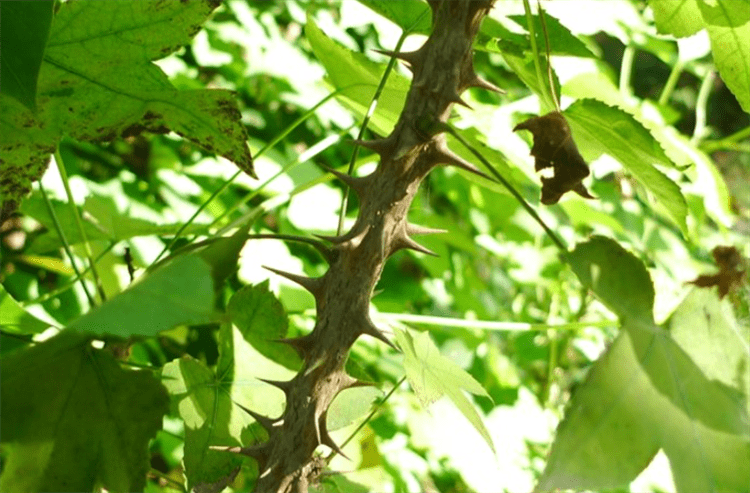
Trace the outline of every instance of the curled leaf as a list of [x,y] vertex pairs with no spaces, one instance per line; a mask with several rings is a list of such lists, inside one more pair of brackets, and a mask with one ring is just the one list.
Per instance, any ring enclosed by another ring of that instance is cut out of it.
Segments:
[[722,298],[732,289],[741,284],[746,272],[744,261],[739,251],[734,246],[718,246],[713,249],[712,254],[719,268],[719,273],[712,275],[702,275],[689,283],[702,287],[707,287],[718,286],[720,299]]
[[573,139],[569,125],[564,116],[558,112],[551,112],[544,116],[531,118],[515,126],[513,131],[528,130],[533,134],[533,145],[530,154],[535,157],[535,170],[539,171],[546,168],[553,168],[554,174],[552,178],[542,177],[542,189],[541,202],[546,205],[556,204],[565,193],[571,190],[586,198],[594,198],[583,185],[582,180],[589,175],[590,171],[586,163],[580,154]]

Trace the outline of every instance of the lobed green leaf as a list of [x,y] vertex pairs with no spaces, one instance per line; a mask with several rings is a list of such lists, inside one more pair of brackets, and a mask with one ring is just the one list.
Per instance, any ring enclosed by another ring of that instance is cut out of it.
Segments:
[[466,391],[478,395],[490,397],[482,386],[469,374],[453,362],[441,355],[438,349],[430,339],[428,333],[413,333],[396,329],[395,333],[398,343],[404,354],[404,366],[407,378],[423,406],[427,406],[444,395],[448,396],[457,408],[470,422],[494,452],[494,445],[488,431],[485,426],[475,408],[462,392]]
[[52,20],[54,2],[49,0],[30,2],[5,2],[0,4],[0,45],[4,51],[0,60],[0,93],[15,98],[33,112],[36,108],[36,96],[38,76]]
[[8,453],[0,483],[0,490],[10,493],[49,491],[64,492],[92,491],[96,486],[119,492],[142,491],[149,468],[148,442],[160,428],[168,406],[167,396],[162,386],[149,372],[123,370],[110,354],[92,347],[89,337],[70,331],[64,331],[56,337],[3,359],[0,366],[3,378],[0,395],[3,405],[3,418],[0,422],[0,435]]
[[654,166],[654,162],[669,167],[675,166],[648,130],[630,115],[622,110],[592,99],[584,99],[576,102],[567,108],[564,113],[569,122],[575,138],[586,158],[605,153],[618,160],[644,187],[650,191],[667,212],[669,216],[680,228],[683,234],[687,234],[687,203],[678,185],[671,180]]

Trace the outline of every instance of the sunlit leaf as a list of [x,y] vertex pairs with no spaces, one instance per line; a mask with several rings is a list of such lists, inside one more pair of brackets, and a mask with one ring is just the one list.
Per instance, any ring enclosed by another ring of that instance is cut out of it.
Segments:
[[666,34],[671,34],[677,37],[685,37],[694,34],[705,27],[698,5],[699,0],[649,0],[649,5],[652,9],[654,13],[654,19],[659,33]]
[[716,0],[710,3],[705,0],[698,0],[698,5],[709,34],[714,62],[722,79],[737,99],[744,111],[750,112],[750,0]]
[[468,419],[494,452],[494,445],[488,431],[474,406],[466,397],[463,392],[465,391],[478,395],[489,397],[481,385],[470,375],[452,361],[441,355],[438,349],[430,339],[428,333],[413,333],[399,330],[395,330],[396,337],[404,355],[404,366],[408,380],[423,406],[427,406],[446,394],[462,414]]
[[227,311],[230,318],[248,343],[265,356],[290,368],[298,369],[301,363],[298,355],[291,347],[274,341],[287,337],[288,321],[284,308],[269,289],[267,281],[261,284],[253,286],[246,286],[237,291],[228,304]]
[[198,360],[185,356],[164,366],[162,378],[181,418],[185,421],[185,450],[184,463],[189,485],[212,484],[224,477],[243,461],[234,453],[210,449],[211,446],[229,446],[253,444],[265,440],[265,433],[258,425],[251,427],[255,421],[242,407],[271,418],[278,418],[282,412],[284,400],[283,392],[257,379],[286,380],[292,377],[293,373],[255,351],[243,338],[239,331],[229,324],[223,324],[219,333],[219,359],[215,372]]
[[683,232],[687,232],[686,218],[687,214],[687,205],[678,185],[655,167],[656,163],[670,167],[675,167],[662,148],[646,128],[621,109],[609,106],[596,100],[587,99],[578,101],[563,111],[569,122],[579,146],[586,158],[586,147],[595,155],[606,153],[619,161],[643,186],[649,190]]
[[226,389],[209,368],[199,361],[187,356],[165,365],[162,374],[162,380],[176,406],[179,416],[185,421],[185,448],[184,463],[189,486],[205,483],[211,483],[228,474],[243,461],[241,457],[235,454],[210,449],[209,446],[233,446],[242,444],[242,430],[252,424],[253,420],[249,415],[234,407]]
[[127,289],[72,323],[69,328],[100,335],[113,335],[127,338],[134,335],[152,336],[182,324],[201,324],[215,321],[219,318],[214,309],[214,286],[211,269],[208,263],[193,254],[178,259],[144,277]]
[[[315,24],[310,16],[306,25],[306,34],[316,56],[326,69],[328,81],[337,89],[342,90],[339,100],[361,118],[366,114],[387,65],[374,63],[361,54],[353,52],[339,45],[326,36]],[[377,108],[371,119],[370,127],[380,135],[388,135],[393,128],[403,107],[409,85],[408,80],[400,74],[392,72],[379,99]]]
[[28,312],[6,291],[4,287],[0,283],[0,327],[4,332],[18,334],[27,334],[38,333],[50,326]]
[[[5,200],[19,200],[28,190],[28,183],[40,176],[39,163],[52,153],[63,134],[82,140],[106,141],[122,135],[131,136],[145,131],[163,133],[174,131],[210,151],[228,158],[253,176],[252,162],[236,101],[228,91],[218,90],[177,91],[165,75],[152,61],[164,57],[189,42],[217,4],[208,0],[184,3],[150,1],[128,2],[73,2],[62,4],[53,21],[38,81],[37,115],[4,102],[0,107],[0,151],[5,155],[0,180]],[[33,156],[35,166],[29,167],[26,155]],[[16,174],[12,182],[6,182],[5,178]]]
[[383,393],[375,387],[369,386],[363,387],[355,387],[344,390],[338,394],[329,408],[327,414],[327,423],[329,431],[333,431],[343,428],[352,424],[364,417],[370,410],[375,399]]
[[[678,489],[686,491],[735,491],[747,486],[750,469],[750,440],[746,381],[725,383],[715,379],[717,374],[709,359],[701,357],[696,361],[690,356],[702,354],[694,349],[689,353],[684,351],[668,331],[654,325],[652,311],[654,293],[650,277],[642,263],[611,240],[599,237],[579,246],[567,257],[581,281],[622,318],[623,329],[604,355],[595,363],[586,380],[575,393],[565,417],[558,429],[547,466],[538,486],[539,491],[555,488],[596,489],[620,486],[635,479],[661,447],[667,454]],[[692,330],[693,321],[686,321],[682,308],[672,323],[672,331],[682,332]],[[750,355],[735,352],[729,363],[733,371],[750,363]],[[717,321],[716,329],[728,328],[726,318]]]
[[603,303],[621,318],[650,325],[653,321],[654,288],[651,279],[642,262],[611,239],[600,236],[594,236],[588,241],[577,245],[575,249],[565,257],[581,282],[595,293]]
[[395,2],[391,0],[360,0],[360,2],[379,14],[395,23],[403,30],[409,30],[414,33],[429,34],[430,30],[432,16],[428,5],[418,0],[401,0]]

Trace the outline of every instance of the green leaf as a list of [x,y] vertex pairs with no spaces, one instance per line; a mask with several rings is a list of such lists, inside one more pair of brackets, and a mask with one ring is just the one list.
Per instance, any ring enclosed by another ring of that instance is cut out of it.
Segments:
[[4,287],[0,284],[0,328],[5,332],[15,334],[32,334],[42,332],[51,325],[37,318],[28,312],[6,291]]
[[[550,49],[551,55],[570,56],[591,58],[596,56],[579,38],[572,34],[570,30],[561,24],[559,20],[545,12],[544,17],[549,39]],[[545,52],[546,41],[539,15],[532,15],[534,26],[536,39],[536,43],[540,51]],[[527,29],[527,21],[525,15],[513,15],[507,17],[521,27]],[[525,42],[524,51],[531,51],[530,35],[524,36]]]
[[359,2],[367,6],[367,7],[398,25],[402,30],[426,35],[430,33],[431,29],[431,13],[428,5],[419,0],[401,0],[395,2],[391,0],[359,0]]
[[624,320],[640,322],[647,325],[653,324],[654,288],[650,277],[643,263],[631,253],[625,250],[614,240],[600,236],[595,236],[586,242],[576,245],[573,251],[563,256],[583,285],[592,290],[605,305]]
[[233,404],[225,383],[216,378],[213,372],[198,360],[187,355],[165,365],[162,372],[162,379],[185,424],[185,438],[184,465],[189,488],[204,483],[212,483],[227,475],[243,462],[240,455],[210,449],[209,446],[233,446],[242,444],[242,430],[250,426],[254,421],[248,414],[243,412]]
[[488,431],[472,403],[466,397],[462,391],[466,391],[476,395],[489,396],[480,384],[469,374],[453,362],[441,355],[438,349],[430,339],[428,333],[412,333],[407,331],[395,330],[395,334],[399,345],[404,355],[404,366],[407,378],[422,405],[426,407],[444,395],[448,396],[460,412],[466,417],[487,443],[490,448],[495,452],[494,445]]
[[[559,426],[546,468],[536,489],[542,491],[558,488],[591,489],[615,488],[631,482],[648,464],[660,447],[668,457],[678,491],[745,491],[750,477],[750,440],[745,429],[745,434],[729,433],[710,428],[675,406],[653,384],[653,380],[643,366],[653,363],[660,358],[674,356],[673,345],[660,343],[670,340],[660,335],[657,344],[668,351],[643,352],[646,331],[624,331],[616,339],[604,355],[595,363],[586,380],[576,392],[564,419]],[[676,381],[675,391],[688,382],[683,373]],[[724,408],[718,406],[713,412],[717,419],[722,419]],[[708,407],[712,404],[710,395],[699,392]],[[639,340],[635,348],[631,337],[634,333]],[[670,367],[676,370],[684,369],[678,364]]]
[[709,3],[703,0],[698,0],[698,4],[709,34],[714,62],[722,79],[735,96],[745,112],[750,113],[750,0],[716,0]]
[[160,428],[168,406],[168,400],[163,388],[147,371],[124,371],[108,353],[92,348],[87,337],[66,330],[56,337],[4,359],[0,365],[2,375],[1,398],[3,403],[2,436],[8,454],[0,484],[0,489],[7,493],[48,491],[71,492],[92,491],[96,485],[117,492],[143,491],[149,466],[148,443]]
[[668,323],[672,337],[679,346],[701,369],[707,378],[732,388],[745,395],[748,415],[750,411],[750,328],[738,326],[729,303],[721,301],[715,291],[703,289],[693,289],[678,307],[671,317]]
[[[643,469],[659,449],[664,449],[679,491],[737,491],[747,487],[750,474],[750,422],[747,411],[748,393],[746,381],[729,380],[729,374],[747,366],[746,344],[737,350],[737,332],[730,320],[714,302],[696,307],[697,295],[686,300],[673,317],[670,332],[654,326],[651,311],[654,293],[649,276],[642,264],[611,240],[595,238],[575,249],[568,259],[581,280],[622,319],[624,329],[606,352],[594,365],[585,381],[576,392],[564,419],[560,424],[547,466],[538,486],[539,491],[557,488],[594,489],[617,487],[632,481]],[[692,347],[688,353],[677,343],[700,342],[686,338],[697,322],[701,341],[709,327],[718,331],[712,355],[700,348]]]
[[647,377],[638,370],[638,363],[631,347],[627,333],[621,333],[605,353],[589,371],[587,378],[576,391],[563,420],[558,427],[545,470],[536,489],[540,491],[571,488],[576,490],[613,488],[630,482],[645,468],[659,449],[659,434],[650,433],[652,416],[658,401],[650,390]]
[[[549,84],[547,76],[539,82],[533,59],[528,53],[522,57],[506,51],[502,53],[503,58],[508,65],[527,87],[538,96],[543,99],[547,97]],[[560,95],[560,87],[559,80],[553,70],[553,80],[555,87],[555,93]],[[540,63],[543,74],[547,74],[547,64],[546,59],[541,59]]]
[[[308,17],[305,32],[315,55],[326,70],[328,81],[337,89],[342,91],[337,97],[339,101],[361,118],[367,113],[376,90],[387,65],[374,63],[361,54],[353,52],[339,45],[325,35],[315,24],[312,18]],[[402,110],[409,87],[409,80],[397,73],[392,71],[378,101],[377,108],[371,118],[370,127],[380,135],[386,135],[391,132]]]
[[[115,243],[140,236],[163,235],[170,236],[175,234],[181,226],[179,223],[169,224],[157,224],[152,221],[135,217],[127,211],[119,210],[113,198],[94,194],[88,197],[83,207],[85,213],[82,218],[83,226],[89,241],[104,240]],[[62,248],[62,242],[58,235],[47,206],[41,196],[35,192],[21,204],[19,210],[27,216],[32,217],[46,227],[49,231],[35,238],[30,247],[30,252],[43,253]],[[83,241],[72,213],[68,204],[51,198],[50,202],[69,245],[76,245]],[[192,224],[183,231],[184,235],[206,234],[206,225]]]
[[[538,201],[539,187],[525,174],[517,166],[511,166],[505,156],[499,151],[488,145],[483,134],[475,128],[471,127],[458,131],[462,138],[478,151],[517,191],[529,201],[533,202]],[[510,195],[509,191],[501,184],[493,182],[469,172],[460,169],[461,175],[477,185],[497,193]],[[484,168],[472,153],[452,136],[448,134],[447,139],[449,147],[458,155],[468,161],[476,164],[478,168]],[[472,244],[473,239],[467,243]]]
[[326,413],[327,423],[327,430],[334,431],[350,425],[366,415],[370,410],[375,399],[383,394],[377,387],[370,386],[356,387],[343,390],[337,395]]
[[215,373],[198,360],[185,356],[164,366],[163,381],[180,416],[185,421],[185,448],[184,461],[186,477],[190,488],[200,484],[212,484],[222,479],[241,463],[243,459],[236,454],[210,449],[211,446],[221,446],[248,445],[266,440],[265,432],[243,408],[249,409],[270,418],[277,418],[282,414],[285,398],[283,393],[275,387],[260,381],[260,377],[272,380],[287,380],[293,378],[294,373],[255,351],[244,339],[238,329],[230,324],[223,324],[219,333],[219,358]]
[[591,99],[585,99],[575,102],[563,112],[568,120],[579,148],[586,159],[605,153],[616,159],[646,188],[650,191],[683,233],[687,234],[687,203],[678,185],[657,169],[654,162],[672,168],[674,165],[651,133],[630,115],[621,109],[609,106],[599,101]]
[[696,0],[649,0],[649,6],[652,8],[657,29],[660,34],[671,34],[679,38],[690,36],[696,33],[705,27],[698,5]]
[[3,50],[3,55],[0,59],[0,92],[16,99],[33,112],[36,108],[36,100],[37,80],[52,20],[53,0],[45,0],[33,2],[0,2],[0,44]]
[[179,257],[140,279],[130,287],[72,323],[70,328],[99,335],[111,335],[126,338],[137,335],[144,336],[152,336],[180,325],[202,324],[215,321],[219,318],[214,309],[214,285],[211,266],[196,254]]
[[[55,149],[61,137],[67,135],[80,140],[107,141],[122,135],[131,136],[145,131],[163,133],[172,130],[204,148],[231,160],[247,173],[254,176],[247,138],[236,101],[230,92],[221,90],[201,90],[177,91],[166,76],[152,61],[164,57],[189,42],[218,3],[208,0],[189,2],[163,2],[151,0],[135,2],[72,2],[62,4],[53,22],[38,81],[37,114],[33,115],[3,101],[0,107],[0,149],[5,161],[0,169],[1,193],[9,200],[18,201],[28,190],[27,182],[38,178],[38,164],[27,170],[27,156],[32,156],[35,163],[42,161]],[[14,180],[11,186],[4,184],[6,177]],[[23,179],[12,175],[20,173]]]
[[253,286],[245,286],[235,293],[228,303],[227,312],[232,322],[237,328],[245,340],[266,357],[291,369],[300,369],[301,362],[297,353],[290,346],[273,341],[286,338],[288,329],[288,320],[283,306],[269,289],[268,280],[261,284]]

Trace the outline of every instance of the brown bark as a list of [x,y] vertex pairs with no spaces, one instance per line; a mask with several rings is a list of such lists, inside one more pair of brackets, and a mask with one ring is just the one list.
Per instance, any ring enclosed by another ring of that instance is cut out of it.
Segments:
[[284,493],[305,492],[321,471],[320,461],[315,461],[314,452],[320,444],[338,450],[326,429],[326,411],[338,392],[359,383],[343,371],[351,345],[364,333],[391,344],[367,316],[370,299],[388,257],[403,247],[425,252],[410,236],[430,231],[408,224],[406,215],[422,179],[439,164],[476,169],[447,149],[444,134],[429,135],[438,122],[446,122],[454,104],[461,103],[459,94],[469,87],[493,88],[474,74],[472,59],[472,43],[481,22],[494,0],[429,0],[433,18],[433,33],[417,52],[395,55],[410,64],[414,76],[404,109],[392,133],[384,139],[360,143],[380,154],[380,164],[371,175],[360,179],[335,173],[359,195],[360,209],[355,225],[344,235],[331,239],[330,268],[323,277],[312,279],[276,272],[299,283],[315,296],[317,313],[316,325],[310,334],[287,342],[299,352],[304,362],[302,370],[289,382],[272,382],[287,395],[284,415],[275,420],[260,416],[255,417],[268,431],[269,441],[240,451],[258,461],[260,474],[255,491]]

